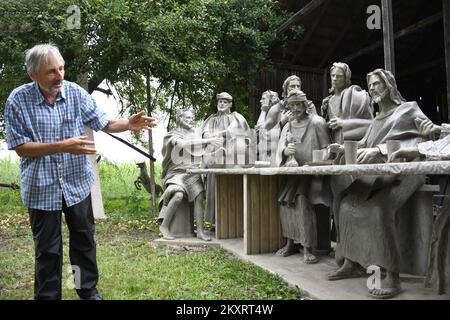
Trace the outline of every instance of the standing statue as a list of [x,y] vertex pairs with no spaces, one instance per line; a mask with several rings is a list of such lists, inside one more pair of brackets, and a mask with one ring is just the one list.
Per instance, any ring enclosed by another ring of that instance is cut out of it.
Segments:
[[332,86],[330,90],[331,95],[324,99],[321,107],[322,115],[329,122],[328,125],[332,132],[331,137],[332,142],[342,144],[344,140],[358,141],[362,139],[373,118],[373,109],[370,103],[370,99],[368,93],[356,85],[351,85],[351,70],[347,64],[340,62],[335,62],[330,70],[330,75]]
[[[328,184],[324,183],[322,176],[288,176],[282,183],[282,188],[277,199],[280,204],[280,216],[283,234],[287,239],[286,245],[278,251],[276,255],[287,256],[295,252],[294,243],[301,243],[304,248],[304,263],[315,263],[319,260],[312,254],[312,247],[316,245],[317,235],[317,224],[314,206],[320,204],[329,206],[331,193],[327,190]],[[301,166],[312,160],[312,151],[328,148],[329,140],[325,119],[316,115],[307,114],[307,103],[306,95],[298,89],[290,90],[287,100],[287,106],[293,115],[294,119],[284,126],[281,135],[277,155],[277,163],[281,166],[286,165],[289,157],[293,157],[297,164]]]
[[[376,298],[389,298],[398,294],[401,290],[399,272],[417,274],[418,270],[414,255],[422,254],[410,243],[405,243],[408,238],[415,237],[420,240],[421,228],[406,228],[414,224],[412,213],[402,209],[411,197],[424,183],[425,176],[337,176],[332,178],[333,206],[337,230],[337,242],[336,257],[344,257],[343,265],[336,271],[328,275],[328,280],[334,280],[358,277],[363,274],[361,266],[365,268],[375,264],[386,271],[386,277],[381,280],[381,288],[373,288],[369,290],[370,295]],[[415,119],[428,120],[415,102],[406,102],[398,90],[395,79],[391,72],[381,69],[377,69],[367,75],[368,88],[373,102],[378,104],[380,112],[374,119],[363,139],[359,143],[357,159],[358,163],[381,163],[386,161],[387,150],[386,140],[400,140],[402,147],[415,146],[424,140],[415,123]],[[400,251],[401,247],[409,249],[408,255]]]
[[272,165],[275,165],[275,160],[276,150],[278,146],[279,137],[281,132],[281,127],[279,123],[279,111],[277,114],[276,126],[270,126],[269,123],[272,119],[268,115],[268,114],[272,108],[279,108],[280,99],[277,92],[269,90],[263,92],[260,103],[261,103],[261,112],[256,125],[255,128],[258,132],[259,141],[258,144],[258,160],[271,162]]
[[203,153],[202,145],[209,143],[219,147],[223,142],[223,139],[215,137],[202,139],[195,134],[193,123],[193,113],[188,110],[181,110],[177,113],[176,120],[176,128],[172,131],[166,134],[164,138],[162,153],[163,158],[162,167],[162,178],[164,182],[164,192],[160,200],[162,207],[159,217],[161,221],[160,230],[164,238],[170,240],[174,239],[174,235],[171,231],[171,224],[175,214],[182,201],[187,201],[194,204],[194,214],[197,226],[197,237],[207,241],[211,238],[204,234],[203,223],[203,209],[202,204],[204,188],[201,175],[186,173],[186,169],[198,167],[198,163],[192,160],[192,158],[200,160]]
[[[220,137],[224,139],[226,154],[227,166],[235,166],[237,162],[229,160],[241,155],[236,154],[238,138],[242,139],[242,135],[246,136],[248,134],[249,128],[247,121],[242,115],[237,112],[231,112],[232,102],[232,96],[225,92],[223,92],[216,95],[217,103],[217,113],[210,116],[206,119],[202,127],[202,137],[207,138]],[[214,189],[215,181],[215,176],[212,174],[208,174],[206,180],[206,221],[208,221],[212,224],[215,224],[215,193]]]

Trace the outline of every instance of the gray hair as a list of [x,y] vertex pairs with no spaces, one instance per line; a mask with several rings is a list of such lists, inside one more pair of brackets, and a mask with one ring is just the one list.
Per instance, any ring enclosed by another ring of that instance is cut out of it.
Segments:
[[65,62],[59,50],[55,45],[51,43],[41,44],[36,45],[32,48],[26,51],[25,64],[28,72],[32,72],[34,74],[38,74],[42,60],[47,64],[49,57],[54,57],[60,60],[64,64]]
[[378,76],[385,84],[387,89],[389,90],[390,98],[396,105],[400,105],[402,103],[406,101],[403,97],[399,91],[397,87],[396,81],[394,76],[390,71],[379,68],[367,74],[366,79],[368,85],[369,83],[370,77],[374,76]]
[[176,127],[180,127],[182,119],[184,118],[186,113],[189,113],[194,114],[192,110],[188,109],[179,109],[176,114]]

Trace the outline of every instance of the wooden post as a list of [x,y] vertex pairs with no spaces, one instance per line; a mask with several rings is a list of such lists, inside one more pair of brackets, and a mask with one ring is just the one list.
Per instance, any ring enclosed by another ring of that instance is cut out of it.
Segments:
[[[152,201],[152,209],[151,211],[153,218],[157,218],[156,190],[155,185],[156,182],[155,179],[155,175],[154,162],[150,160],[150,185]],[[147,115],[151,117],[152,111],[151,102],[151,98],[150,73],[148,68],[146,68],[146,83],[147,105]],[[152,157],[154,152],[153,147],[153,140],[152,131],[149,131],[148,134],[149,153]]]
[[385,69],[392,72],[395,77],[395,59],[394,40],[393,25],[392,0],[382,0],[382,13],[383,33],[384,55]]
[[[91,198],[92,202],[93,214],[95,219],[102,219],[106,218],[103,203],[101,191],[100,180],[99,172],[96,160],[96,155],[88,155],[95,175],[95,180],[91,190]],[[83,74],[78,76],[77,83],[87,91],[88,89],[88,79],[87,74]],[[86,126],[84,128],[89,140],[94,141],[94,134],[92,129]]]
[[[446,73],[447,93],[447,105],[450,109],[450,5],[447,0],[442,0],[443,6],[443,13],[444,35],[445,58],[446,66]],[[447,114],[448,118],[450,123],[450,113]]]

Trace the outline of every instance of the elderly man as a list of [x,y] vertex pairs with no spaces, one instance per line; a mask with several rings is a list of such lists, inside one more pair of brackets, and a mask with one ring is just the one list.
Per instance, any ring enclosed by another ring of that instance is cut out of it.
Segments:
[[150,130],[156,119],[144,116],[143,112],[132,115],[129,119],[117,120],[109,120],[104,112],[98,108],[91,96],[77,84],[64,80],[64,60],[57,47],[51,44],[42,44],[34,47],[27,51],[25,61],[28,73],[33,82],[16,88],[10,95],[5,107],[6,138],[9,150],[14,150],[21,158],[21,193],[22,199],[29,212],[31,227],[35,244],[35,270],[34,293],[35,299],[61,299],[62,258],[61,211],[64,212],[70,235],[70,256],[71,264],[79,268],[80,283],[77,284],[77,293],[81,299],[96,300],[103,299],[96,289],[98,274],[94,236],[95,229],[90,192],[94,179],[92,168],[87,155],[95,154],[94,142],[87,139],[83,124],[95,130],[111,132]]
[[204,233],[203,222],[204,220],[202,203],[204,192],[203,182],[200,174],[190,174],[186,173],[186,169],[199,166],[194,159],[200,159],[203,153],[203,145],[209,143],[219,147],[223,142],[223,138],[219,137],[208,138],[202,139],[195,135],[193,123],[193,113],[188,110],[181,110],[177,113],[176,120],[176,128],[165,136],[162,151],[163,160],[162,165],[162,178],[164,181],[164,192],[161,198],[161,202],[163,206],[160,212],[160,219],[161,221],[160,230],[164,238],[170,240],[175,239],[171,230],[171,223],[176,212],[183,199],[194,204],[194,215],[196,220],[197,230],[197,237],[204,240],[209,241],[211,238]]
[[329,121],[328,125],[332,132],[331,136],[333,142],[342,144],[344,140],[349,140],[358,141],[362,139],[373,118],[373,111],[368,93],[356,85],[351,85],[351,70],[347,64],[340,62],[335,62],[330,70],[330,75],[332,86],[330,90],[331,95],[325,98],[321,107],[323,117]]
[[[409,243],[409,255],[404,254],[399,248],[407,246],[404,242],[414,231],[400,225],[399,221],[411,223],[408,213],[402,209],[414,192],[424,184],[425,176],[363,176],[359,177],[343,176],[333,178],[332,185],[334,195],[333,206],[337,230],[337,244],[336,257],[344,257],[344,262],[338,270],[328,275],[329,281],[362,276],[360,266],[366,267],[376,265],[386,270],[386,277],[381,282],[381,287],[370,289],[369,293],[376,298],[390,298],[401,292],[399,272],[417,273],[419,269],[414,263],[413,257],[416,251],[413,245]],[[415,124],[415,119],[428,119],[422,112],[416,102],[406,102],[398,91],[394,77],[389,71],[378,69],[367,75],[369,91],[374,103],[378,104],[380,111],[368,129],[364,138],[359,142],[358,163],[378,163],[386,161],[387,149],[386,140],[400,140],[402,146],[415,146],[424,140]],[[420,238],[420,230],[418,230],[417,238]]]
[[[232,96],[226,92],[223,92],[216,95],[217,103],[217,113],[210,116],[206,119],[202,127],[202,136],[205,138],[220,137],[224,138],[227,162],[226,165],[233,166],[237,164],[235,160],[237,143],[236,136],[244,137],[248,135],[249,127],[245,118],[237,112],[231,112],[232,104]],[[208,174],[206,184],[206,199],[207,203],[206,212],[206,220],[215,225],[215,199],[214,190],[215,178],[213,174]]]

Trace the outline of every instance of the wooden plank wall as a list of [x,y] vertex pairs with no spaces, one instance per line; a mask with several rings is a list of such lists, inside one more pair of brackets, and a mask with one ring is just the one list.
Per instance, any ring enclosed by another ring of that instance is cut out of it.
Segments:
[[282,246],[283,240],[277,199],[279,187],[279,176],[274,176],[246,175],[243,182],[244,186],[244,251],[248,254],[254,254],[274,252]]
[[216,238],[221,239],[236,238],[243,237],[243,179],[242,175],[216,175],[216,187],[215,191],[216,197]]

